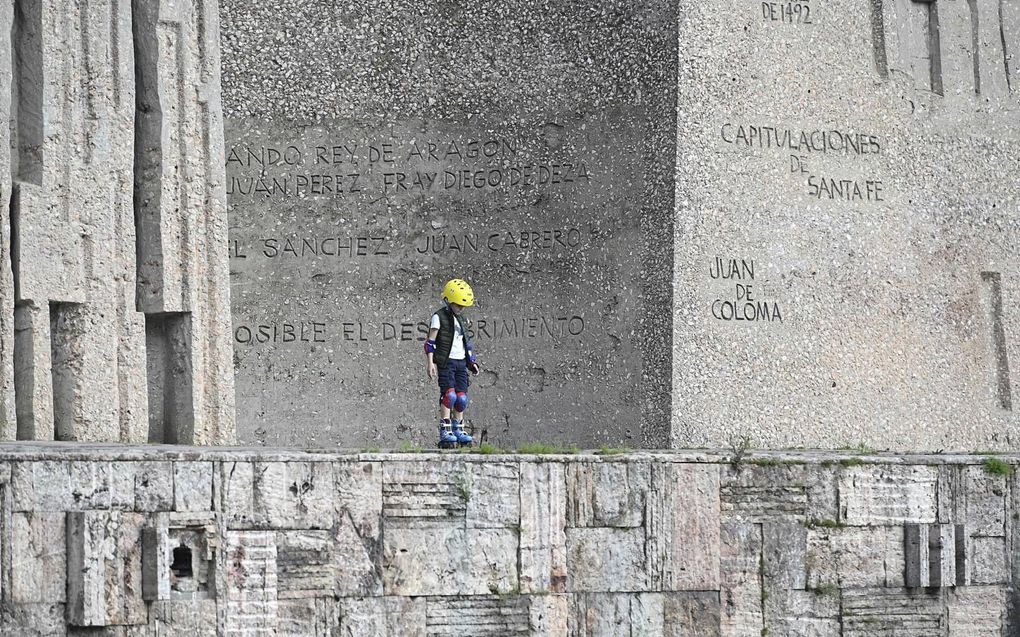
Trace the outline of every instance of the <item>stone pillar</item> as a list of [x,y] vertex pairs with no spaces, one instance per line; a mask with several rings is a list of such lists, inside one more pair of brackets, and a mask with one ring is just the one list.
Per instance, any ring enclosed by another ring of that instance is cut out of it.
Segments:
[[[13,440],[16,435],[16,415],[14,381],[14,291],[10,255],[10,223],[9,210],[11,187],[10,172],[10,132],[7,126],[0,125],[0,440]],[[10,36],[13,19],[13,0],[2,0],[0,4],[0,85],[10,86],[13,79]],[[0,122],[9,122],[11,113],[10,91],[0,91]]]
[[144,325],[134,303],[134,233],[132,196],[134,85],[130,6],[110,0],[90,0],[65,6],[38,0],[18,0],[14,4],[15,155],[12,159],[15,191],[11,207],[13,265],[16,311],[20,319],[15,337],[19,438],[143,442],[146,434]]
[[164,378],[164,383],[150,383],[149,440],[195,444],[227,443],[233,441],[233,383],[232,379],[224,153],[220,96],[219,21],[217,3],[207,0],[134,0],[134,30],[138,85],[135,140],[135,204],[138,227],[138,308],[146,314],[146,329],[150,351],[149,376]]

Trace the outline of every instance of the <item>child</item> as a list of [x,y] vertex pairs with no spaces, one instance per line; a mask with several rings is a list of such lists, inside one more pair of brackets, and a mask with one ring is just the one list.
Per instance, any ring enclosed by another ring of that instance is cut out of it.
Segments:
[[457,445],[470,446],[474,439],[462,429],[463,414],[468,405],[468,370],[477,375],[481,370],[472,351],[471,343],[460,316],[464,308],[473,306],[473,291],[466,281],[454,278],[445,284],[442,296],[445,305],[432,315],[425,348],[428,378],[437,378],[440,390],[440,405],[439,448],[449,448]]

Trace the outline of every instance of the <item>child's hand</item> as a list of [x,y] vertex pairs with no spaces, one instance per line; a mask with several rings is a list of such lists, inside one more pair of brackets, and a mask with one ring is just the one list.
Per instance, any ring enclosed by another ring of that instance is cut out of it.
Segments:
[[478,375],[480,372],[480,368],[479,364],[475,361],[470,361],[467,366],[470,371],[475,375]]
[[438,373],[436,364],[430,361],[427,365],[427,374],[430,379],[434,379],[437,377]]

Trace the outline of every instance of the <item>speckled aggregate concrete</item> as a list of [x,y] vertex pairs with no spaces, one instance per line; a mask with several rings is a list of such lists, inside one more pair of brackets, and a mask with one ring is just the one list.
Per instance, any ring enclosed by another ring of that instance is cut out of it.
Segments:
[[381,3],[287,2],[255,3],[230,0],[222,3],[223,95],[226,123],[239,440],[252,444],[379,445],[433,440],[438,390],[425,376],[421,326],[436,308],[444,280],[461,276],[473,285],[479,303],[469,312],[484,372],[473,383],[468,421],[478,436],[502,445],[534,440],[660,446],[669,445],[670,299],[676,56],[675,7],[666,2],[533,3],[529,2]]

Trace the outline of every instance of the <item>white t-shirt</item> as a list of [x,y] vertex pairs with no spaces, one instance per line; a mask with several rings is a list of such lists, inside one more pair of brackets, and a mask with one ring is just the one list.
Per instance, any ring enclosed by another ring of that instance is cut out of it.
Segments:
[[[464,360],[466,357],[463,338],[463,329],[460,319],[454,315],[454,337],[449,356],[449,359],[458,360]],[[440,319],[437,312],[432,317],[430,323],[430,329],[440,329]]]

